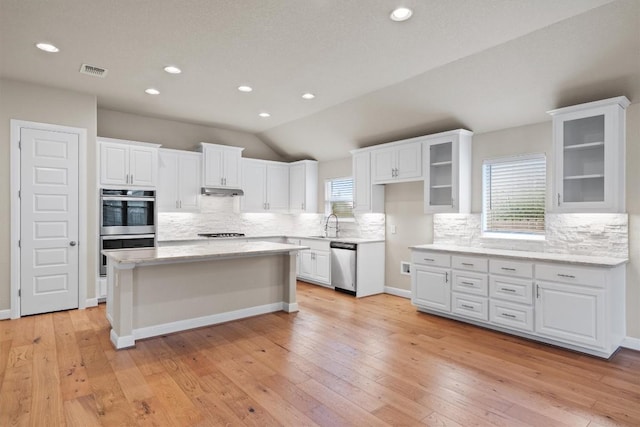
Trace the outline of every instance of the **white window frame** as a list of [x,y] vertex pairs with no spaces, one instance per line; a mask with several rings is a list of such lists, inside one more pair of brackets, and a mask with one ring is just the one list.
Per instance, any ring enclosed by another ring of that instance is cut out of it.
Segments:
[[[546,156],[544,153],[531,154],[505,157],[493,159],[485,159],[482,163],[482,218],[481,225],[483,238],[511,239],[516,240],[545,240],[546,230],[546,207],[547,199],[546,190],[548,183],[548,166]],[[487,208],[486,204],[487,184],[485,177],[485,167],[489,165],[530,160],[535,160],[544,159],[545,163],[545,186],[544,184],[545,192],[544,198],[545,206],[545,216],[544,231],[541,233],[512,231],[511,232],[487,230]]]
[[324,209],[325,217],[328,217],[332,212],[330,208],[333,201],[341,201],[337,199],[333,200],[329,198],[331,190],[331,182],[338,180],[351,180],[352,184],[352,197],[351,201],[352,205],[352,211],[350,217],[339,217],[339,222],[350,222],[355,221],[355,217],[353,211],[353,184],[354,180],[352,176],[348,176],[344,177],[337,177],[329,178],[325,179],[324,188],[325,188],[324,203]]

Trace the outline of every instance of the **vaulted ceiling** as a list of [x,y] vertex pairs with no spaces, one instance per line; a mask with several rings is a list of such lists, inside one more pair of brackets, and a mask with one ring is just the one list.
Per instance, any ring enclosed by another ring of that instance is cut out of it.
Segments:
[[[101,108],[253,132],[285,157],[327,160],[348,156],[349,149],[459,127],[481,132],[547,120],[547,109],[624,94],[636,103],[640,94],[640,0],[408,0],[401,3],[412,8],[415,15],[406,22],[390,21],[389,12],[400,3],[394,0],[182,0],[59,0],[1,0],[0,5],[0,77],[38,83],[96,95]],[[105,79],[78,73],[82,63],[109,69]],[[61,48],[59,53],[46,54],[33,45],[44,40]],[[163,72],[165,65],[177,65],[184,71],[177,76]],[[143,93],[149,87],[157,88],[161,95],[151,96]],[[251,85],[254,92],[240,93],[238,85]],[[301,99],[304,92],[315,93],[315,100]],[[270,112],[269,118],[258,117],[259,112]]]

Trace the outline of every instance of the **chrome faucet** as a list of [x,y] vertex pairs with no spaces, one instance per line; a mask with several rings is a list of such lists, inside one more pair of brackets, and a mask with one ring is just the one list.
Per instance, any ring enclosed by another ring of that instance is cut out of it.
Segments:
[[[335,238],[340,237],[338,236],[339,230],[339,221],[337,216],[333,213],[327,217],[324,229],[325,233],[325,237],[329,237],[328,234],[328,228],[334,228],[335,230]],[[335,227],[330,227],[329,225],[329,221],[331,217],[335,217]]]

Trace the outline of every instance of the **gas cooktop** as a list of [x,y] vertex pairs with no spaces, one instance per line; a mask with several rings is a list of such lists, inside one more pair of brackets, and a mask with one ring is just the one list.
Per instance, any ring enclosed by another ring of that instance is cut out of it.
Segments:
[[246,235],[243,233],[233,233],[226,232],[222,233],[199,233],[198,236],[212,238],[217,238],[236,237],[243,237]]

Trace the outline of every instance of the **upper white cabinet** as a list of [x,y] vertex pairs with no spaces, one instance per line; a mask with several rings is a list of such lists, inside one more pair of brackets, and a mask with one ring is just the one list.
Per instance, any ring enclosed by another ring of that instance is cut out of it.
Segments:
[[424,213],[469,213],[471,201],[471,150],[472,132],[463,129],[430,136],[423,142],[423,166],[425,171],[424,178]]
[[241,154],[244,148],[223,145],[204,143],[200,143],[200,150],[203,154],[203,185],[206,187],[217,187],[240,188],[240,168]]
[[285,163],[252,159],[242,159],[242,187],[245,195],[241,197],[240,206],[241,211],[248,212],[287,211],[289,207],[289,165]]
[[630,101],[623,96],[559,109],[547,112],[553,116],[553,134],[555,169],[553,209],[559,212],[624,212],[625,208],[625,110]]
[[155,187],[157,179],[158,151],[159,144],[154,144],[105,138],[98,138],[100,149],[100,186],[130,187]]
[[162,212],[177,211],[197,211],[199,208],[201,181],[202,173],[201,174],[202,153],[164,149],[159,149],[159,158],[157,198],[158,210]]
[[372,185],[371,178],[371,152],[368,150],[364,151],[356,150],[352,152],[353,195],[353,213],[380,213],[384,212],[384,185]]
[[316,213],[318,209],[317,199],[318,201],[318,166],[317,161],[305,160],[289,164],[289,211],[296,213],[301,213],[305,212]]
[[421,154],[422,146],[421,142],[404,142],[402,143],[385,144],[383,148],[373,149],[371,152],[371,160],[373,171],[372,175],[374,184],[382,184],[406,181],[411,181],[422,176],[422,158]]

